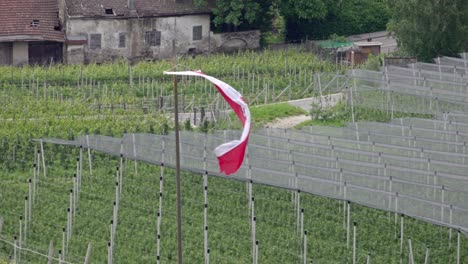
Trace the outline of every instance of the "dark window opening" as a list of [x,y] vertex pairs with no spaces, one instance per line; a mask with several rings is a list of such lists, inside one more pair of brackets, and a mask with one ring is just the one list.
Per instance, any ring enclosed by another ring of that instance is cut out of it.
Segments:
[[200,25],[198,26],[193,26],[193,39],[194,41],[201,40],[202,40],[202,26]]
[[161,44],[161,33],[162,32],[153,30],[154,31],[149,31],[145,32],[145,40],[146,46],[160,46]]
[[107,8],[109,9],[105,9],[105,13],[109,15],[113,15],[114,13],[112,8]]
[[39,25],[39,20],[32,20],[31,25],[31,27],[38,27]]
[[101,34],[90,34],[90,49],[92,50],[101,49],[101,38],[102,38]]
[[124,33],[120,33],[119,36],[119,42],[118,47],[121,48],[125,48],[126,46],[126,34]]

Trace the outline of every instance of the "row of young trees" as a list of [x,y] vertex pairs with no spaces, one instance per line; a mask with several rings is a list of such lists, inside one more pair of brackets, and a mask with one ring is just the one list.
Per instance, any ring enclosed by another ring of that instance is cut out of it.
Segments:
[[196,4],[201,5],[209,4],[213,11],[213,23],[216,31],[225,31],[259,29],[266,31],[271,29],[273,18],[282,17],[285,22],[287,40],[324,39],[333,34],[346,35],[378,31],[387,29],[395,34],[401,51],[408,55],[415,56],[420,60],[428,61],[435,57],[442,55],[454,56],[468,47],[468,2],[464,0],[411,0],[312,0],[194,0]]

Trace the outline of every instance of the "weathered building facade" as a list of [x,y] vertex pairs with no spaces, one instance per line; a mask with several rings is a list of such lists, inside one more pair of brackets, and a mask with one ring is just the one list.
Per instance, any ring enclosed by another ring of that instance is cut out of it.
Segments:
[[57,0],[0,0],[0,65],[44,64],[62,62],[63,56],[63,45],[65,37],[59,18]]
[[[16,65],[29,64],[67,63],[71,64],[92,63],[100,63],[123,59],[131,61],[152,60],[171,57],[175,54],[197,54],[211,52],[259,48],[260,31],[237,32],[214,34],[210,31],[210,22],[211,10],[207,7],[200,7],[193,4],[193,0],[0,0],[0,64]],[[210,6],[214,0],[208,0]]]
[[202,7],[195,7],[191,1],[181,0],[59,0],[64,7],[65,12],[62,18],[65,25],[67,38],[66,46],[66,63],[82,63],[111,61],[120,58],[131,60],[154,59],[171,57],[174,53],[202,53],[210,48],[210,10]]

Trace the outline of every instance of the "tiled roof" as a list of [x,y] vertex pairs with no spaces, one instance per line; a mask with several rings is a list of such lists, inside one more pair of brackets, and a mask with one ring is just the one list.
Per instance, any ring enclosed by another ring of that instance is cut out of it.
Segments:
[[[0,0],[0,41],[29,40],[63,41],[64,41],[64,32],[53,28],[59,25],[58,10],[58,0]],[[33,27],[33,19],[38,24]]]
[[[117,16],[130,17],[155,16],[189,15],[192,14],[208,14],[212,12],[206,7],[198,7],[193,4],[191,0],[133,0],[135,5],[135,12],[132,12],[128,6],[128,0],[66,0],[68,15],[72,16],[91,17],[113,17]],[[108,9],[110,14],[106,14],[106,9]],[[214,1],[210,0],[209,3]]]

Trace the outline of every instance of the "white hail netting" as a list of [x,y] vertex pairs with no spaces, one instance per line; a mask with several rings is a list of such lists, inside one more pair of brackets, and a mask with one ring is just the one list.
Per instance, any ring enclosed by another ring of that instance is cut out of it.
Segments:
[[[468,229],[468,90],[466,60],[445,57],[435,60],[437,64],[416,63],[405,67],[386,66],[382,72],[356,70],[345,75],[331,75],[321,74],[322,93],[344,92],[347,110],[351,110],[350,106],[383,110],[390,114],[401,112],[422,114],[432,119],[416,118],[394,118],[390,123],[360,122],[351,123],[344,127],[306,127],[301,130],[286,129],[264,129],[251,134],[247,154],[241,169],[229,178],[280,187],[345,200],[388,211],[401,213],[433,223],[459,229],[466,233]],[[154,164],[175,167],[175,135],[127,134],[120,138],[92,135],[71,141],[44,139],[48,143],[81,146],[130,159],[139,160]],[[217,160],[212,150],[221,143],[238,138],[241,132],[228,130],[209,134],[181,131],[181,166],[184,170],[225,177],[219,173]]]

